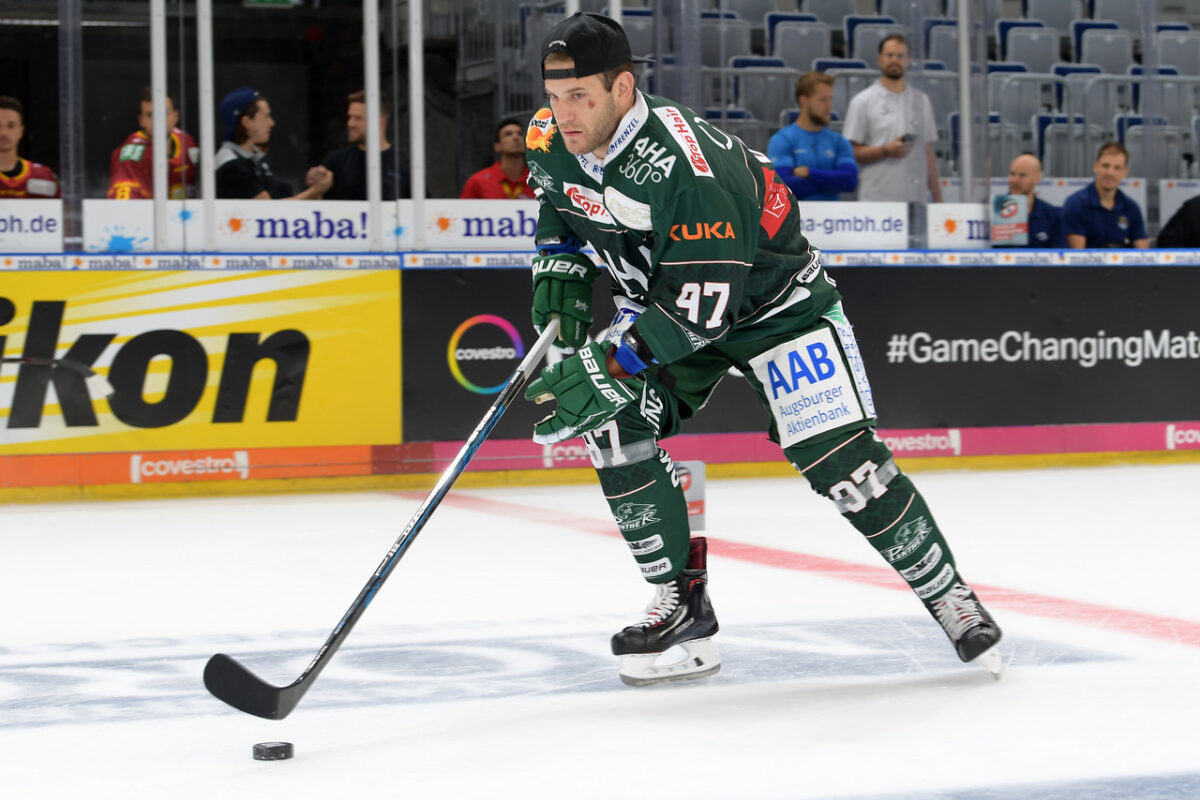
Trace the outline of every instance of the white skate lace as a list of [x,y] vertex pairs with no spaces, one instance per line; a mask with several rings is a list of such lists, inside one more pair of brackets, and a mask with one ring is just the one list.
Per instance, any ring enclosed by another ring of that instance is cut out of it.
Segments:
[[656,592],[654,597],[644,610],[646,616],[634,625],[636,627],[652,627],[661,623],[673,613],[679,606],[679,592],[675,581],[656,585]]
[[978,603],[971,596],[970,588],[960,583],[955,583],[945,595],[931,603],[936,618],[953,640],[957,642],[967,630],[984,622]]

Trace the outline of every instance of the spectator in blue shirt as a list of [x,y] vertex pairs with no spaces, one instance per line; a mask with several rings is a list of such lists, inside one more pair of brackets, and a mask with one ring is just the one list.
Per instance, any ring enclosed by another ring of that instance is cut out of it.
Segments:
[[1063,208],[1063,218],[1070,248],[1095,248],[1122,247],[1149,248],[1149,243],[1141,210],[1137,204],[1117,188],[1128,173],[1128,154],[1124,146],[1118,142],[1109,142],[1101,147],[1093,167],[1095,181],[1066,199]]
[[1068,244],[1062,218],[1062,212],[1059,208],[1037,198],[1035,191],[1042,177],[1042,166],[1040,160],[1031,153],[1022,153],[1011,162],[1008,180],[1010,194],[1027,196],[1028,204],[1028,237],[1027,248],[1066,249]]
[[771,137],[767,154],[774,164],[778,174],[798,199],[809,201],[837,201],[841,192],[854,192],[858,184],[858,167],[849,142],[837,132],[828,128],[833,101],[834,77],[818,72],[808,72],[796,81],[795,95],[800,113],[794,125],[787,126]]

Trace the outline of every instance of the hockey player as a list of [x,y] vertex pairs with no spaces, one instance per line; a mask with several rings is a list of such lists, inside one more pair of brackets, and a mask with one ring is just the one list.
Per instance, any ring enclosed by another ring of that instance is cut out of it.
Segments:
[[0,199],[11,198],[61,198],[61,191],[56,176],[50,168],[19,157],[18,148],[24,133],[23,105],[16,98],[0,95]]
[[[129,135],[119,147],[113,150],[110,160],[110,181],[107,197],[111,199],[151,199],[153,195],[152,123],[153,107],[151,87],[145,87],[140,95],[138,121],[140,129]],[[170,199],[184,199],[195,194],[196,172],[199,150],[192,136],[178,127],[179,113],[171,96],[167,95],[167,127],[169,131],[168,192]]]
[[[540,329],[555,314],[561,319],[560,343],[574,353],[545,369],[526,389],[526,398],[557,403],[556,411],[535,426],[535,441],[549,444],[582,435],[619,528],[655,595],[643,619],[612,636],[623,681],[638,685],[715,674],[721,663],[712,638],[719,626],[708,595],[704,538],[689,539],[686,505],[669,455],[657,444],[702,407],[720,379],[734,367],[747,379],[771,416],[770,436],[817,493],[827,498],[907,582],[946,632],[963,662],[979,659],[998,675],[1000,630],[958,571],[952,553],[924,500],[875,431],[875,409],[863,362],[834,283],[803,234],[795,200],[765,157],[678,104],[636,90],[630,46],[619,24],[597,14],[575,14],[551,30],[542,46],[544,84],[549,102],[533,115],[526,138],[531,184],[540,202],[533,272],[533,322]],[[609,267],[618,313],[602,341],[588,343],[595,264],[579,250],[590,245]],[[676,644],[688,653],[683,662],[662,664],[659,655]]]

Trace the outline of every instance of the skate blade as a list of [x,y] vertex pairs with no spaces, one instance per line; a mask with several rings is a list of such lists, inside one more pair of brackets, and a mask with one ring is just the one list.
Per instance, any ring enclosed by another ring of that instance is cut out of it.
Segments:
[[991,674],[994,679],[999,680],[1003,677],[1005,670],[1005,664],[1000,650],[997,643],[971,661],[986,669]]
[[641,686],[692,680],[716,674],[721,668],[720,654],[710,637],[686,642],[677,646],[685,651],[684,657],[678,660],[659,663],[672,649],[661,653],[621,655],[620,678],[626,685]]

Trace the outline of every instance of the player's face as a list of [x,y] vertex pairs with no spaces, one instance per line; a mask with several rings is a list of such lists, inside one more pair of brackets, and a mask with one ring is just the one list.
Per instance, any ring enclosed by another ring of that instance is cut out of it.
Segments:
[[1102,155],[1094,164],[1094,173],[1098,187],[1108,191],[1115,190],[1126,177],[1128,169],[1125,156],[1119,153],[1108,152]]
[[[152,134],[153,116],[153,103],[149,101],[141,101],[138,119],[139,127],[148,134]],[[178,124],[179,114],[171,99],[167,98],[166,102],[168,111],[167,124],[168,131],[173,130]]]
[[270,141],[271,131],[275,123],[268,102],[260,98],[257,102],[254,116],[246,115],[242,117],[242,123],[248,135],[248,143],[258,145],[266,144]]
[[366,107],[364,103],[349,103],[347,110],[347,138],[349,143],[356,145],[365,143],[366,134]]
[[899,79],[905,75],[908,64],[908,58],[907,47],[899,41],[893,40],[887,42],[877,56],[877,63],[882,73],[890,79]]
[[1010,194],[1031,195],[1042,177],[1036,160],[1030,156],[1020,156],[1011,163],[1008,181]]
[[498,140],[494,145],[495,153],[502,155],[516,155],[525,153],[524,129],[518,124],[510,124],[501,129]]
[[812,94],[808,98],[803,98],[804,106],[804,112],[811,122],[821,127],[829,125],[833,102],[833,87],[818,83]]
[[[560,133],[569,152],[577,155],[591,152],[602,157],[620,122],[615,96],[617,85],[615,81],[612,90],[606,91],[599,75],[593,75],[582,78],[570,78],[545,80],[545,89]],[[568,68],[574,64],[572,60],[564,62],[554,62],[553,68]]]
[[0,153],[12,154],[16,152],[19,143],[23,137],[24,129],[20,113],[12,109],[0,109]]

